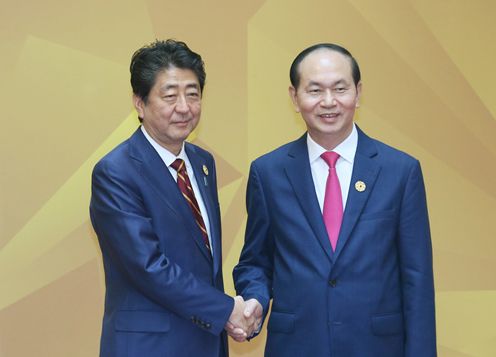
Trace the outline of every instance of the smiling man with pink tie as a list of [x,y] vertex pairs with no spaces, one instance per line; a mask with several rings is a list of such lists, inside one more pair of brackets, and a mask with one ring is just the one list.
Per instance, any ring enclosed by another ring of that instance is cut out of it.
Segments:
[[257,159],[251,165],[247,194],[248,218],[245,241],[240,260],[233,273],[237,292],[246,300],[253,299],[259,302],[253,314],[257,319],[265,318],[272,298],[272,311],[267,325],[268,332],[265,355],[272,357],[310,356],[353,357],[436,357],[434,294],[431,242],[424,185],[419,162],[412,157],[369,137],[356,126],[353,120],[362,90],[360,72],[357,62],[347,50],[334,44],[318,44],[304,50],[294,60],[290,70],[291,85],[289,92],[295,107],[306,123],[307,133],[300,138]]

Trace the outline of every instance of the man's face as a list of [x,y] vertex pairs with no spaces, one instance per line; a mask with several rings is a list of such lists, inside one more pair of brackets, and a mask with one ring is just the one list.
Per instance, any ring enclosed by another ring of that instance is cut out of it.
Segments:
[[297,112],[301,113],[307,127],[308,132],[313,140],[328,150],[331,150],[345,139],[352,132],[354,112],[358,104],[361,88],[361,83],[355,86],[352,75],[350,59],[339,53],[328,49],[319,49],[307,55],[299,65],[298,69],[300,80],[298,88],[290,87],[289,91]]
[[155,83],[149,93],[147,103],[137,96],[133,97],[135,106],[143,125],[152,138],[165,148],[174,154],[178,154],[182,147],[183,142],[195,128],[199,122],[201,111],[201,95],[199,82],[194,72],[188,69],[183,69],[171,67],[157,74]]

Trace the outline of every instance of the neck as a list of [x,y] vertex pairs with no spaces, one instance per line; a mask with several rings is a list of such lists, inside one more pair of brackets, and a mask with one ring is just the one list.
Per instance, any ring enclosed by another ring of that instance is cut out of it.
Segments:
[[345,141],[347,137],[351,134],[351,130],[348,131],[350,132],[345,133],[342,135],[337,135],[327,134],[319,135],[308,131],[308,135],[318,144],[328,151],[331,151],[344,141]]
[[143,124],[143,126],[146,131],[151,138],[158,144],[165,149],[171,153],[176,156],[180,153],[183,146],[183,142],[175,142],[165,141],[160,138],[160,136],[156,135],[154,131],[146,125]]

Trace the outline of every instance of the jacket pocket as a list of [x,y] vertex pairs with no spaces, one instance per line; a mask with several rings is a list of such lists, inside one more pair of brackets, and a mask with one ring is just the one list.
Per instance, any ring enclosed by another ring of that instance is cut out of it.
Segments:
[[153,332],[160,333],[167,332],[170,328],[170,316],[168,312],[146,311],[117,311],[116,314],[114,324],[116,331],[125,332]]
[[394,313],[396,314],[377,315],[372,317],[371,322],[372,330],[375,335],[391,335],[400,334],[404,332],[404,326],[403,315],[400,313]]
[[271,332],[288,333],[288,334],[294,332],[295,319],[294,314],[290,313],[284,313],[280,312],[272,311],[270,316],[268,325],[267,329]]

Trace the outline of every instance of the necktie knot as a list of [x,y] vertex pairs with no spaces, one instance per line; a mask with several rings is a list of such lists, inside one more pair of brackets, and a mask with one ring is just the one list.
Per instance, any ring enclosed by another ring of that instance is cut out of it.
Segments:
[[340,156],[338,153],[331,151],[332,152],[326,151],[328,152],[324,152],[321,156],[322,158],[327,164],[330,168],[335,168],[335,165],[337,161]]
[[176,170],[178,172],[182,171],[184,168],[184,160],[177,158],[170,166]]

